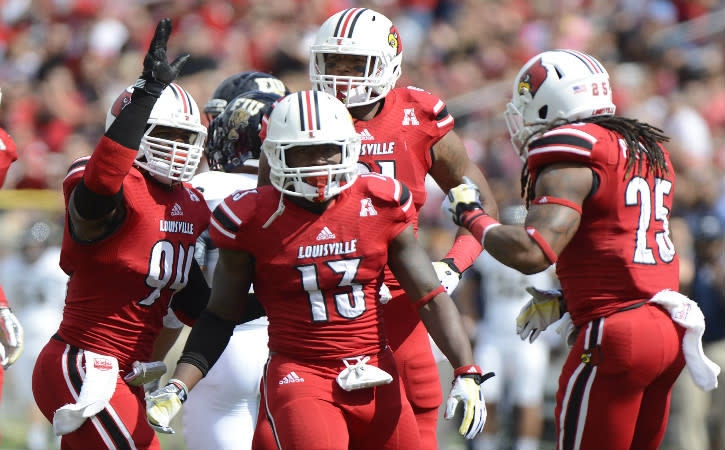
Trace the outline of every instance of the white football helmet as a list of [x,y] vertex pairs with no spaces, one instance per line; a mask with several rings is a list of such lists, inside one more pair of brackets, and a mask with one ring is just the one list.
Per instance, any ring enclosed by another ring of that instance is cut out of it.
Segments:
[[[202,156],[207,130],[201,123],[199,109],[195,101],[187,91],[177,84],[173,83],[166,87],[156,102],[147,121],[147,127],[141,141],[135,164],[149,172],[154,178],[163,183],[168,184],[174,181],[189,181],[195,173]],[[163,126],[191,131],[189,142],[183,143],[153,136],[154,129],[158,126]],[[130,86],[120,95],[108,110],[106,121],[106,131],[110,126],[124,105],[130,101],[134,87]]]
[[[270,167],[270,182],[282,193],[290,196],[301,197],[313,202],[327,201],[352,185],[358,176],[357,162],[360,149],[360,136],[356,133],[351,116],[343,104],[334,97],[324,92],[314,91],[300,91],[282,98],[275,105],[269,117],[266,137],[262,146]],[[340,164],[321,165],[304,167],[289,167],[285,161],[286,150],[298,146],[320,145],[333,144],[340,146],[342,157]],[[324,182],[317,186],[312,186],[305,180],[316,178]]]
[[608,74],[600,62],[591,56],[578,51],[561,49],[540,53],[528,61],[519,72],[514,81],[512,98],[506,107],[505,118],[513,146],[523,161],[527,159],[528,151],[524,144],[533,135],[545,130],[558,120],[569,121],[597,116],[614,115],[615,106],[612,102],[612,94]]
[[[338,98],[348,107],[370,104],[384,97],[393,88],[401,73],[402,55],[402,43],[397,29],[387,17],[373,10],[364,8],[351,8],[339,12],[327,19],[320,28],[310,51],[310,79],[314,89],[326,92]],[[359,55],[367,57],[365,76],[357,77],[331,75],[326,73],[325,54]]]

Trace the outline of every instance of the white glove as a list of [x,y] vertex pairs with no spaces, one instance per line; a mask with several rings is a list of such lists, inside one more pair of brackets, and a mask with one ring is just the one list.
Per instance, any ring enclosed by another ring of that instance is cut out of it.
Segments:
[[170,379],[167,385],[146,395],[145,399],[146,403],[146,411],[147,419],[151,427],[160,432],[168,434],[176,433],[169,425],[174,416],[179,412],[188,395],[188,390],[185,384],[181,381],[177,379]]
[[24,344],[24,333],[23,328],[17,318],[10,308],[0,308],[0,344],[2,344],[2,356],[0,363],[5,370],[16,361],[22,352]]
[[443,261],[434,261],[432,264],[438,278],[448,294],[451,295],[456,288],[461,278],[461,273],[452,266],[453,265]]
[[472,368],[477,368],[477,372],[464,374],[456,376],[448,398],[444,417],[447,421],[454,417],[459,403],[463,402],[463,416],[459,429],[459,433],[467,439],[472,439],[483,430],[487,416],[487,412],[482,392],[481,385],[485,380],[494,376],[492,372],[482,375],[480,369],[475,366],[469,366]]
[[383,283],[382,282],[379,292],[380,299],[379,299],[381,304],[385,304],[389,302],[392,298],[391,292],[390,291],[388,287]]
[[480,189],[469,179],[464,176],[464,183],[453,188],[448,192],[447,197],[450,204],[449,211],[455,224],[460,226],[464,226],[462,218],[462,214],[467,211],[483,210],[480,198]]
[[158,379],[165,374],[167,370],[166,364],[162,361],[146,362],[142,363],[136,360],[132,365],[133,370],[131,372],[124,376],[124,381],[131,386],[140,386],[155,382],[156,386],[151,389],[145,389],[148,390],[155,390],[158,386]]
[[561,290],[540,290],[534,287],[530,286],[525,289],[532,297],[521,309],[519,314],[516,319],[517,332],[522,340],[529,339],[529,342],[533,342],[547,327],[561,318],[563,307],[563,295]]

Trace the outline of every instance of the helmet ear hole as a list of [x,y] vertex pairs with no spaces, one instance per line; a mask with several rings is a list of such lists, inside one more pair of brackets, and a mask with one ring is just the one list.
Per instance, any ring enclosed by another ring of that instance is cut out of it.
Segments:
[[545,105],[540,108],[539,107],[538,114],[540,119],[546,119],[548,112],[548,105]]

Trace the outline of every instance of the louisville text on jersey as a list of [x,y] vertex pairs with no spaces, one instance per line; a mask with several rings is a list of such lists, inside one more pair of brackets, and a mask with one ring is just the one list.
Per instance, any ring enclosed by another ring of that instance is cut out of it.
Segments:
[[180,233],[190,235],[194,235],[194,224],[189,222],[179,221],[171,221],[160,219],[160,231],[164,232],[173,233]]
[[319,257],[324,257],[333,255],[345,255],[357,252],[356,245],[357,238],[352,240],[339,242],[300,246],[298,250],[298,259],[314,258]]

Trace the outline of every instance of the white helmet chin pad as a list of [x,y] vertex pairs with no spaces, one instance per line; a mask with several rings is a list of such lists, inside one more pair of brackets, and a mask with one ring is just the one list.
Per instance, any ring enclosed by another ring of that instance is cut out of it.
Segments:
[[[338,98],[348,107],[370,104],[384,97],[394,86],[401,74],[402,54],[402,43],[397,29],[387,17],[373,10],[364,8],[351,8],[339,12],[328,18],[320,28],[315,40],[310,49],[310,58],[309,73],[313,88],[325,92]],[[366,56],[364,76],[335,75],[326,73],[325,58],[327,54]]]
[[[317,202],[328,200],[351,186],[356,179],[358,174],[357,161],[360,149],[360,136],[356,133],[350,114],[341,102],[325,92],[313,91],[301,91],[289,95],[279,100],[274,106],[269,118],[266,138],[262,146],[270,167],[270,182],[280,191],[286,195],[305,198],[310,201]],[[331,145],[339,146],[341,153],[341,163],[298,167],[288,166],[286,159],[286,151],[292,148],[302,146]],[[312,186],[307,182],[313,178],[318,178],[318,186]]]
[[[189,181],[194,175],[203,154],[203,147],[207,132],[206,128],[201,123],[199,110],[196,103],[189,93],[180,86],[173,83],[166,87],[155,104],[147,121],[147,127],[142,138],[136,160],[134,164],[146,170],[157,180],[165,184],[169,184],[174,181]],[[155,128],[160,126],[179,129],[190,132],[189,142],[181,142],[153,136]],[[120,104],[127,101],[133,91],[133,87],[129,87],[121,94],[108,111],[106,121],[106,131],[120,110]]]
[[612,116],[616,109],[612,101],[612,94],[608,74],[600,62],[591,56],[578,51],[561,49],[541,53],[532,58],[522,67],[514,81],[511,100],[507,105],[504,115],[513,146],[524,162],[528,154],[525,144],[531,137],[559,121],[571,121],[598,116]]

